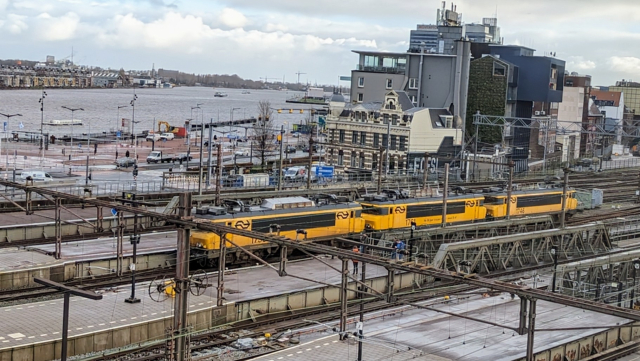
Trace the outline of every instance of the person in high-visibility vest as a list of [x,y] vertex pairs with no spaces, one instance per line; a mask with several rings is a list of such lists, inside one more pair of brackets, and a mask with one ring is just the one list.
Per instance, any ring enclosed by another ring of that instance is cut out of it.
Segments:
[[[358,274],[358,262],[360,262],[356,259],[352,259],[353,267],[353,274]],[[355,253],[359,253],[359,248],[356,246],[354,246],[352,250]]]

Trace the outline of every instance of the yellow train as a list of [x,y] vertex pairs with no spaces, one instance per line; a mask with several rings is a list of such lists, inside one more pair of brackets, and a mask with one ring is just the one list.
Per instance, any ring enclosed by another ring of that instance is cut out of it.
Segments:
[[[197,217],[216,223],[223,223],[230,227],[264,233],[275,233],[293,239],[315,238],[359,233],[364,230],[364,221],[361,216],[362,207],[356,202],[336,202],[330,197],[320,198],[313,200],[302,197],[267,198],[260,207],[244,207],[240,202],[232,202],[223,208],[217,207],[197,211]],[[220,249],[220,238],[217,234],[208,232],[193,232],[190,239],[190,244],[200,262],[214,265]],[[253,253],[260,257],[268,256],[276,250],[277,246],[258,240],[237,235],[227,234],[227,239],[240,246],[251,249]],[[229,262],[248,260],[248,256],[243,252],[239,251],[226,256]],[[197,250],[204,251],[207,256],[198,255]],[[234,247],[232,243],[226,242],[226,247]]]
[[[265,233],[275,233],[293,239],[307,238],[312,239],[335,236],[344,236],[364,232],[373,232],[410,227],[413,221],[418,228],[442,224],[443,202],[441,197],[406,198],[398,192],[390,191],[384,195],[368,196],[357,202],[338,202],[335,197],[323,196],[313,199],[301,197],[290,197],[266,199],[260,207],[246,207],[240,202],[228,201],[226,206],[196,209],[196,216],[202,221],[221,223],[234,228]],[[506,218],[507,210],[507,193],[451,195],[447,200],[447,224],[466,223]],[[511,192],[511,216],[523,216],[541,214],[560,214],[562,207],[562,190],[553,188]],[[193,232],[190,239],[193,257],[199,260],[202,265],[214,266],[219,254],[221,240],[217,234],[208,232]],[[258,257],[266,257],[277,251],[277,245],[246,237],[228,234],[227,238],[235,244],[250,249]],[[577,201],[574,190],[567,190],[566,211],[569,216],[577,211]],[[227,262],[240,263],[251,260],[244,252],[238,250],[227,254]],[[227,242],[225,247],[234,248],[234,244]]]

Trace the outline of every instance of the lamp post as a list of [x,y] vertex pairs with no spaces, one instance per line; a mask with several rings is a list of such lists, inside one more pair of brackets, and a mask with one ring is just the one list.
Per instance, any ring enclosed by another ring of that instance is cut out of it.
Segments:
[[[232,108],[230,112],[231,129],[232,133],[235,128],[233,121],[233,114],[235,110],[240,110],[243,108],[239,108],[235,107],[237,108]],[[236,132],[236,137],[234,141],[234,144],[237,145],[237,134]]]
[[41,106],[41,127],[40,125],[41,139],[40,145],[41,157],[45,156],[44,155],[44,138],[43,134],[44,116],[44,99],[46,98],[47,94],[44,90],[42,90],[41,99],[40,97],[39,102]]
[[[191,115],[189,121],[193,120],[198,118],[193,118],[193,110],[196,109],[202,109],[198,106],[201,104],[197,104],[197,106],[193,107],[191,107]],[[197,132],[196,134],[195,140],[194,143],[194,147],[197,143]]]
[[84,109],[82,108],[71,108],[66,106],[62,106],[62,108],[66,109],[71,111],[72,115],[71,124],[71,143],[69,155],[69,162],[70,160],[69,167],[69,174],[71,174],[72,168],[71,162],[72,158],[73,146],[73,140],[74,134],[73,130],[74,124],[74,115],[75,111],[84,111]]
[[634,309],[634,305],[636,285],[636,276],[637,272],[640,268],[640,260],[634,260],[633,263],[632,274],[633,282],[633,286],[631,292],[630,309]]
[[[140,242],[140,236],[138,233],[138,214],[134,212],[134,218],[133,235],[130,235],[130,242],[133,247],[133,252],[132,263],[130,266],[132,277],[132,281],[131,294],[130,298],[123,300],[127,303],[139,303],[141,300],[135,297],[135,289],[136,281],[135,274],[136,270],[137,252],[137,246]],[[131,204],[133,207],[137,207],[138,203],[136,201],[136,193],[131,193],[130,197],[132,201]],[[127,194],[123,193],[123,199],[128,199]]]
[[558,260],[558,247],[554,245],[554,246],[551,247],[551,254],[553,258],[553,268],[552,287],[552,292],[555,293],[556,291],[556,275]]
[[138,97],[135,93],[135,87],[134,89],[134,93],[133,98],[130,102],[131,107],[132,105],[132,113],[131,132],[131,144],[133,145],[136,140],[134,127],[135,121],[135,103]]
[[118,106],[117,109],[117,115],[115,131],[117,132],[119,128],[120,121],[119,110],[128,106],[124,105],[122,106]]
[[[198,191],[198,195],[202,195],[202,179],[203,175],[202,171],[203,163],[203,146],[204,128],[203,115],[201,118],[200,143],[199,168]],[[202,103],[198,103],[193,109],[197,108],[201,110],[201,115],[203,114],[202,109],[199,105],[203,105]]]
[[284,129],[284,125],[282,125],[281,128],[279,142],[280,140],[280,163],[278,177],[278,190],[282,190],[283,174],[283,151],[284,135],[285,131]]
[[6,175],[8,178],[8,165],[9,161],[8,160],[9,156],[8,147],[8,136],[7,129],[10,118],[17,116],[22,116],[22,114],[6,114],[0,113],[0,115],[6,117],[7,119],[6,124],[7,122],[7,127],[5,127],[5,140],[7,144],[6,157],[6,167],[5,171],[7,172]]
[[414,231],[415,231],[417,227],[416,222],[412,220],[411,223],[411,227],[410,238],[408,243],[409,253],[409,261],[411,261],[412,257],[412,247],[414,235]]
[[186,169],[188,170],[189,163],[190,151],[191,146],[190,141],[191,126],[190,124],[193,119],[191,118],[185,120],[185,127],[187,134],[187,140],[186,138],[187,144],[187,152]]

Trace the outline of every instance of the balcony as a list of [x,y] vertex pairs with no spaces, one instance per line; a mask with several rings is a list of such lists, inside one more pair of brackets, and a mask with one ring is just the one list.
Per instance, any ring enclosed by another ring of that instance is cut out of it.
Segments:
[[402,66],[389,67],[379,66],[367,66],[359,64],[357,65],[356,66],[356,70],[360,71],[369,72],[381,73],[396,74],[404,74],[406,70],[406,66],[402,65]]

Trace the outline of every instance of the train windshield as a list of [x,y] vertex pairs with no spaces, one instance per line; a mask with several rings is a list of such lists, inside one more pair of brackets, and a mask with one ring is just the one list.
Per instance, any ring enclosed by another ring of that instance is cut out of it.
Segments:
[[367,214],[378,215],[387,214],[387,211],[386,213],[387,208],[385,208],[362,204],[362,213]]

